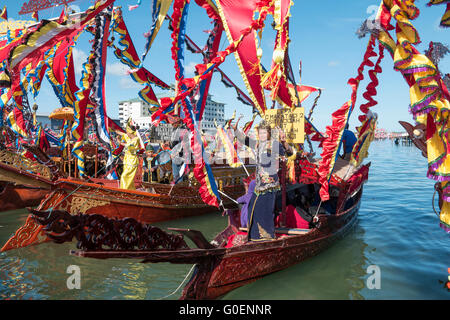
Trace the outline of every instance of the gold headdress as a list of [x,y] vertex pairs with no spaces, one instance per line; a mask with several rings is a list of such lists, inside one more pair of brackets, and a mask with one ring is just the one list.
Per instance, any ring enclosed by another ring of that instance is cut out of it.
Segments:
[[135,134],[136,132],[136,127],[134,123],[134,122],[131,117],[129,119],[128,117],[126,128],[126,132],[128,133]]

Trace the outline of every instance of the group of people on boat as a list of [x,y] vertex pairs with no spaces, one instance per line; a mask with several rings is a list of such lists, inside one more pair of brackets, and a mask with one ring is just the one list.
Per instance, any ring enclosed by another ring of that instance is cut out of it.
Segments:
[[[236,123],[230,125],[228,130],[232,133],[242,149],[251,150],[253,154],[248,157],[253,158],[255,169],[254,178],[246,183],[246,194],[237,199],[241,209],[241,227],[248,227],[248,239],[254,241],[273,239],[275,235],[275,225],[276,213],[279,212],[280,184],[279,178],[280,162],[299,152],[304,155],[302,145],[295,147],[286,142],[285,132],[278,128],[274,129],[263,120],[255,129],[255,136],[251,137],[238,128],[239,118]],[[157,147],[148,140],[148,135],[144,136],[146,143],[142,139],[138,127],[131,118],[127,122],[125,132],[115,131],[118,139],[116,143],[122,150],[120,156],[119,185],[121,189],[135,190],[136,175],[140,170],[144,181],[175,184],[187,179],[186,174],[189,170],[189,165],[193,163],[191,145],[192,134],[187,128],[180,117],[172,117],[170,123],[173,128],[170,139],[161,140]],[[310,221],[312,217],[308,209],[314,201],[305,199],[304,195],[296,195],[288,197],[288,201],[300,214],[305,221]],[[343,134],[343,153],[340,161],[349,161],[351,151],[356,140],[355,135],[347,127]],[[206,140],[200,142],[207,146]]]
[[[284,161],[298,151],[286,142],[286,138],[284,132],[278,128],[274,130],[271,126],[263,121],[256,127],[254,138],[244,134],[238,127],[238,121],[230,127],[241,145],[246,146],[252,151],[256,166],[255,177],[246,185],[247,193],[237,200],[241,205],[241,226],[248,228],[248,240],[259,241],[275,238],[275,229],[276,207],[280,197],[280,183],[279,179],[280,161]],[[120,188],[127,189],[135,189],[134,183],[139,164],[139,156],[143,155],[145,160],[143,164],[144,179],[166,183],[176,184],[185,178],[186,169],[192,160],[191,147],[190,149],[191,134],[180,117],[173,117],[172,125],[173,129],[170,141],[166,140],[160,143],[158,149],[147,149],[143,146],[136,126],[129,120],[127,124],[126,133],[118,133],[122,139],[120,143],[123,147],[123,169],[120,179]],[[311,221],[312,217],[307,207],[311,206],[311,201],[306,201],[303,195],[289,200],[297,212],[306,221]],[[348,124],[343,134],[343,153],[340,161],[349,161],[352,148],[356,141],[354,133],[348,129]],[[304,204],[296,207],[295,202]]]

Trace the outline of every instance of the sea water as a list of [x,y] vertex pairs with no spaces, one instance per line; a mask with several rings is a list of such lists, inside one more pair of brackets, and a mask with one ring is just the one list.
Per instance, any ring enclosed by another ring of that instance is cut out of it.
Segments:
[[[350,234],[319,255],[282,271],[272,274],[227,294],[221,299],[431,299],[450,299],[450,292],[444,285],[448,280],[450,264],[450,235],[440,228],[438,218],[432,207],[433,189],[434,182],[426,178],[426,160],[415,147],[395,144],[389,140],[372,142],[367,161],[371,162],[369,180],[365,185],[357,223]],[[75,249],[75,243],[56,244],[46,243],[41,245],[0,253],[0,299],[179,299],[182,288],[174,293],[183,281],[187,281],[191,265],[178,265],[166,263],[143,264],[133,259],[119,259],[99,260],[69,256],[69,251]],[[159,223],[158,227],[175,227],[201,230],[209,240],[226,226],[226,218],[218,212],[202,216]],[[26,209],[0,213],[0,245],[4,243],[26,219]],[[69,266],[77,266],[80,276],[79,289],[71,289],[68,280],[73,275]],[[438,211],[437,194],[434,205]]]

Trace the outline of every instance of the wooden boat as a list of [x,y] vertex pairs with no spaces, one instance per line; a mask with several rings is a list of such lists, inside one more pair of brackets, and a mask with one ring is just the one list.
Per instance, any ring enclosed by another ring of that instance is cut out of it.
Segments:
[[[142,223],[151,223],[198,215],[216,211],[217,208],[204,203],[199,194],[197,181],[193,178],[174,185],[158,183],[141,182],[137,183],[138,190],[130,190],[120,189],[117,180],[96,179],[92,178],[89,182],[73,179],[59,179],[51,192],[43,200],[37,210],[64,210],[73,214],[88,214],[101,212],[105,216],[118,218],[131,217]],[[247,176],[243,168],[214,167],[213,171],[219,187],[228,196],[234,200],[245,192],[242,180]],[[234,202],[225,196],[222,202],[225,208],[235,207]]]
[[50,191],[53,185],[54,174],[50,166],[35,162],[30,161],[21,155],[3,148],[0,152],[0,212],[3,211],[18,209],[38,205],[41,201]]
[[[369,165],[364,165],[346,181],[342,181],[331,188],[340,191],[329,201],[334,204],[335,212],[317,209],[315,218],[309,229],[298,229],[288,225],[276,229],[276,239],[260,242],[246,242],[246,229],[240,227],[239,211],[234,211],[229,214],[227,227],[209,243],[200,231],[188,229],[169,229],[180,234],[169,234],[157,228],[139,223],[133,219],[113,220],[98,214],[73,216],[63,211],[33,211],[34,216],[39,223],[46,226],[48,236],[58,243],[70,241],[75,237],[78,241],[77,247],[82,250],[71,253],[78,256],[102,259],[111,258],[130,258],[139,259],[145,263],[167,262],[179,264],[196,264],[192,277],[183,290],[182,299],[215,299],[234,289],[254,281],[264,276],[283,269],[318,254],[346,235],[355,224],[362,194],[363,183],[367,180]],[[296,183],[288,188],[287,192],[308,192],[314,184]],[[189,248],[184,240],[183,236],[189,237],[198,248]],[[314,177],[303,177],[302,182]]]
[[0,181],[0,212],[5,211],[21,209],[27,207],[34,207],[40,204],[41,200],[49,193],[49,189],[42,187],[38,187],[23,185],[17,185],[8,181]]
[[[190,179],[172,186],[167,184],[139,182],[138,186],[142,190],[127,190],[118,188],[118,180],[92,179],[87,182],[79,179],[61,178],[54,183],[37,208],[38,211],[55,210],[62,210],[73,215],[80,214],[93,214],[100,213],[107,218],[132,218],[141,223],[152,223],[199,215],[217,211],[216,207],[205,204],[200,197],[196,180]],[[245,191],[243,181],[247,176],[243,168],[219,167],[215,166],[213,171],[219,187],[229,198],[224,197],[222,205],[226,208],[236,208],[236,204],[232,200],[242,195]],[[29,216],[25,222],[6,243],[0,251],[4,251],[41,243],[47,241],[44,228],[40,226]],[[253,172],[255,167],[247,166],[248,171]]]

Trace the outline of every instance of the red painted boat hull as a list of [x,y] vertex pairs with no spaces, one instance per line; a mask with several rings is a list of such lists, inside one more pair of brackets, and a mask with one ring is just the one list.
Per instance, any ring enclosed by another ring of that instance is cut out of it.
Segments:
[[360,204],[360,194],[358,202],[353,206],[341,214],[328,216],[319,216],[320,226],[303,235],[285,236],[273,241],[249,243],[227,249],[223,255],[216,256],[205,263],[198,264],[190,281],[184,289],[181,299],[216,299],[237,288],[243,286],[267,275],[287,268],[316,255],[328,248],[351,231],[357,220],[357,215]]
[[[41,203],[37,210],[47,210],[51,208],[55,210],[64,210],[73,214],[100,214],[112,218],[132,218],[142,223],[152,223],[200,215],[217,211],[217,208],[205,204],[196,190],[190,187],[174,187],[170,195],[167,195],[171,189],[170,185],[153,184],[152,189],[155,193],[137,190],[125,190],[105,185],[101,185],[73,180],[61,179],[57,181],[56,187]],[[224,187],[224,191],[232,197],[239,197],[245,192],[243,184],[234,186]],[[232,206],[231,201],[224,200],[224,206]]]
[[21,209],[27,207],[34,207],[40,204],[43,198],[48,194],[50,190],[45,188],[29,186],[21,185],[15,185],[4,181],[0,181],[0,212],[5,211]]

